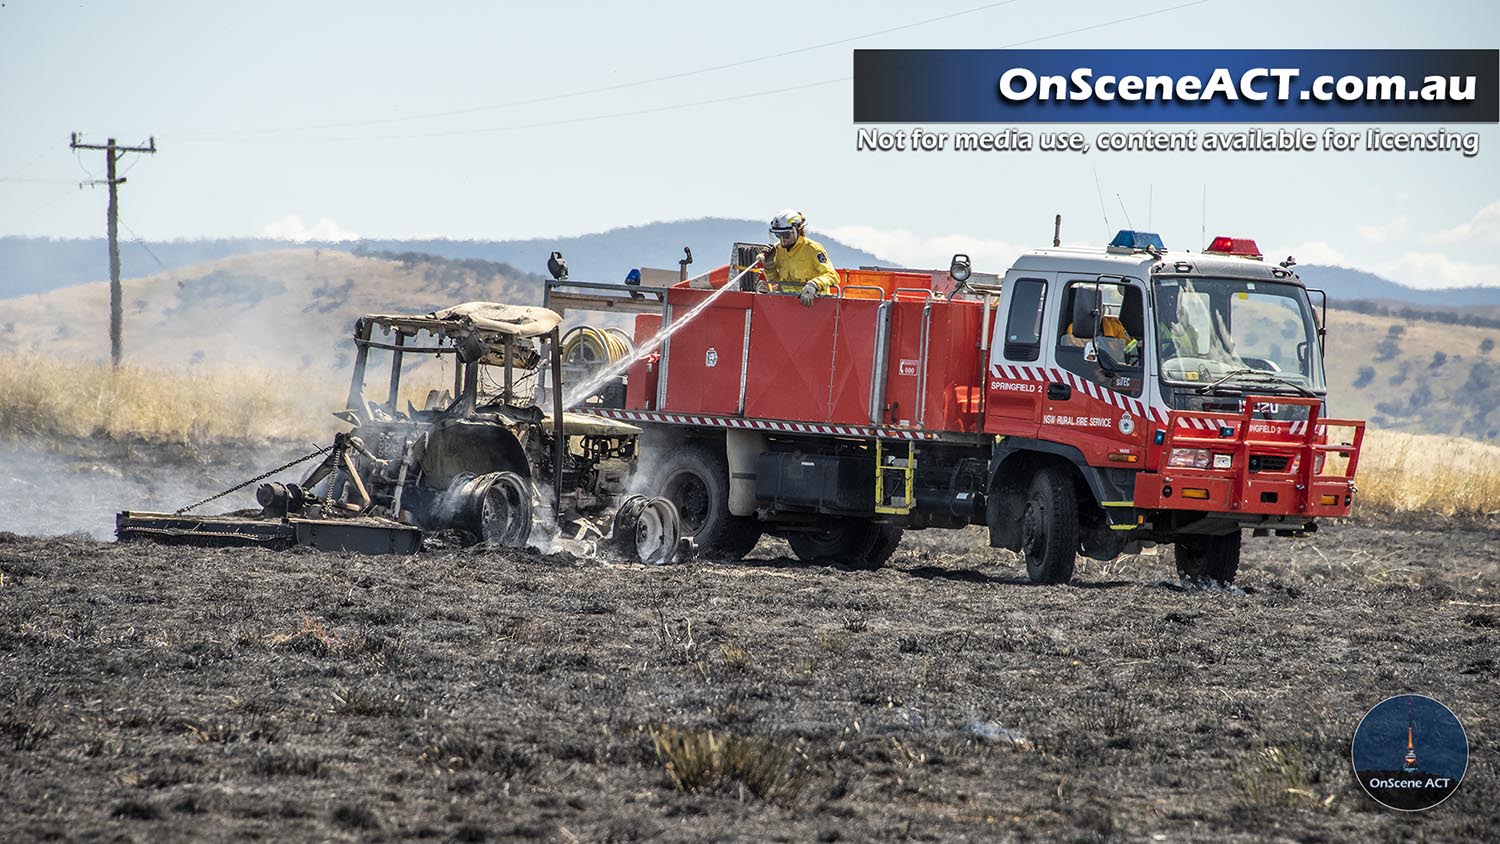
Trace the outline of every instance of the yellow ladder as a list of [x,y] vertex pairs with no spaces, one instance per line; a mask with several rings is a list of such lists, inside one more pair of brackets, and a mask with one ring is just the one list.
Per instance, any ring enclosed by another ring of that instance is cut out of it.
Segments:
[[[875,512],[885,514],[908,514],[912,511],[914,493],[915,447],[913,442],[907,441],[907,452],[904,458],[885,452],[882,441],[877,437],[875,447],[876,468],[875,479]],[[888,500],[886,493],[886,474],[898,474],[902,479],[894,485]]]

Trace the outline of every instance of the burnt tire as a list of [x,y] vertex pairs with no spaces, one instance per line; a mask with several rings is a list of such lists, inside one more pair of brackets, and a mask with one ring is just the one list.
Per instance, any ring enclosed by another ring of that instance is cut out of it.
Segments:
[[1080,547],[1077,500],[1071,480],[1057,468],[1044,467],[1034,475],[1023,509],[1021,531],[1021,552],[1026,564],[1028,577],[1033,583],[1064,584],[1070,581],[1073,574],[1077,551]]
[[816,531],[787,534],[788,543],[799,560],[806,562],[841,564],[851,568],[868,570],[879,569],[896,550],[901,538],[901,529],[889,525],[875,524],[865,519],[855,518],[832,518]]
[[512,472],[499,472],[485,477],[491,481],[479,501],[478,524],[478,535],[486,545],[502,547],[524,547],[529,540],[532,529],[532,513],[531,488],[527,480]]
[[729,477],[727,459],[722,450],[694,444],[673,449],[664,456],[655,470],[653,487],[657,495],[668,500],[677,510],[682,533],[694,540],[700,555],[713,559],[739,560],[754,548],[761,536],[761,524],[752,517],[735,516],[728,511],[728,489]]
[[653,498],[638,495],[627,498],[617,511],[612,532],[615,547],[629,560],[650,565],[666,565],[674,559],[681,534],[680,521],[676,510],[670,501],[659,497]]
[[1232,533],[1221,536],[1193,536],[1179,538],[1174,544],[1174,554],[1178,573],[1181,578],[1194,583],[1231,585],[1236,575],[1240,559],[1242,532],[1237,530]]

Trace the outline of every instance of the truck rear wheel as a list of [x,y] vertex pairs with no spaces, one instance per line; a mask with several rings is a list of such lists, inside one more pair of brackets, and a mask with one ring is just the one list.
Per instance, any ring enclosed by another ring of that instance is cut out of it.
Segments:
[[1077,501],[1070,480],[1054,467],[1044,467],[1038,471],[1033,479],[1023,511],[1021,529],[1021,551],[1026,563],[1029,580],[1036,583],[1061,584],[1069,582],[1073,574],[1076,555],[1079,545]]
[[807,562],[839,563],[853,568],[871,570],[880,568],[893,554],[901,539],[901,529],[890,525],[878,524],[860,518],[832,518],[818,531],[787,534],[787,540],[798,559]]
[[691,445],[670,450],[662,460],[656,473],[655,487],[657,494],[671,502],[677,509],[683,534],[693,538],[702,555],[712,558],[738,560],[750,552],[761,537],[761,524],[753,518],[732,515],[728,509],[728,470],[726,456],[702,445]]
[[1197,583],[1214,583],[1228,585],[1232,583],[1237,573],[1241,548],[1241,531],[1237,531],[1221,536],[1192,536],[1179,538],[1175,543],[1174,554],[1179,577]]
[[884,565],[899,547],[903,534],[902,529],[893,525],[882,524],[875,526],[877,533],[874,545],[868,557],[871,569],[878,568]]

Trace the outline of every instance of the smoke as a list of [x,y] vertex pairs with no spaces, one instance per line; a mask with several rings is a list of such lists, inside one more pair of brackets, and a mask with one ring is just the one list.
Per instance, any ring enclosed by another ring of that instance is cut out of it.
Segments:
[[[161,448],[149,450],[137,445],[119,454],[66,455],[23,444],[0,447],[0,530],[34,536],[83,535],[102,540],[113,539],[115,514],[122,510],[172,512],[312,450],[298,446],[234,452],[217,460],[200,456],[207,463],[197,463]],[[203,515],[257,507],[253,485],[192,511]],[[299,482],[312,465],[310,461],[273,476],[272,480]]]

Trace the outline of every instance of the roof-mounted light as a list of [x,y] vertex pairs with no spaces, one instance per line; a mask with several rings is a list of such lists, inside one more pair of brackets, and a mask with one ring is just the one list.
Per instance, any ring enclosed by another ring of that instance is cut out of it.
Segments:
[[1120,230],[1108,245],[1111,250],[1131,251],[1147,251],[1166,252],[1165,247],[1161,237],[1158,233],[1130,230]]
[[1205,254],[1214,254],[1250,258],[1256,260],[1263,260],[1263,256],[1254,240],[1246,238],[1237,238],[1225,236],[1217,236],[1204,251]]

